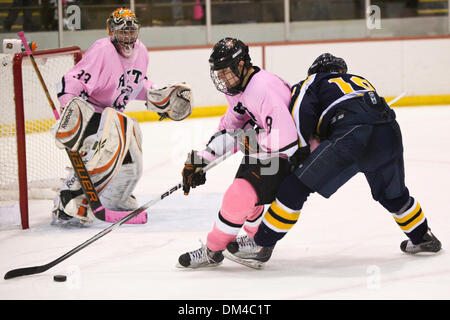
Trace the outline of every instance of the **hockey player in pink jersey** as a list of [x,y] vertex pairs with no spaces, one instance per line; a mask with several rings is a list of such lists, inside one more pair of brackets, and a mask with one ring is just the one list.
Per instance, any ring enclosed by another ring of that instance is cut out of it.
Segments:
[[[181,120],[187,117],[191,111],[190,87],[182,83],[163,88],[157,88],[146,76],[149,58],[146,47],[138,38],[140,25],[133,11],[125,8],[119,8],[112,13],[107,20],[107,28],[109,37],[97,40],[86,52],[81,60],[69,72],[64,75],[59,86],[58,97],[62,111],[61,120],[56,131],[56,140],[57,146],[79,152],[105,208],[116,211],[120,215],[116,217],[107,217],[107,221],[113,222],[139,206],[132,193],[142,173],[142,136],[136,120],[122,113],[128,102],[134,99],[145,101],[149,110],[158,112],[163,117],[168,117],[174,120]],[[76,224],[92,222],[94,217],[76,176],[72,173],[66,180],[54,202],[55,206],[52,212],[54,223]],[[139,223],[146,223],[145,212],[130,222]]]
[[178,266],[188,268],[215,266],[221,263],[224,257],[222,253],[228,243],[234,241],[242,227],[251,238],[258,228],[264,209],[264,205],[273,201],[279,184],[290,171],[289,159],[296,151],[298,147],[296,127],[288,109],[290,100],[290,86],[280,78],[264,70],[252,65],[247,47],[240,39],[226,38],[219,41],[214,47],[209,60],[211,68],[211,77],[217,89],[225,94],[229,105],[225,115],[221,118],[217,131],[209,141],[205,149],[201,151],[191,151],[183,169],[183,189],[186,195],[192,189],[206,182],[205,174],[199,171],[211,161],[231,150],[237,151],[241,149],[245,155],[233,182],[224,195],[221,208],[212,229],[207,236],[206,245],[202,245],[200,249],[185,253],[179,257]]

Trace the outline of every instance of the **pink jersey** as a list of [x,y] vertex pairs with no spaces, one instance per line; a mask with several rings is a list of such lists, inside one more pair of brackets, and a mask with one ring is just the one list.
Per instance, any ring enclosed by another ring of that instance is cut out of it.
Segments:
[[132,54],[128,59],[119,54],[109,38],[103,38],[96,41],[85,53],[80,61],[67,73],[63,77],[59,87],[58,98],[62,108],[66,105],[69,100],[76,96],[81,97],[87,101],[94,107],[96,112],[101,113],[105,107],[112,107],[120,111],[123,111],[128,102],[134,99],[142,100],[146,100],[146,90],[143,88],[151,88],[153,84],[146,76],[148,64],[148,53],[146,48],[138,39]]
[[[289,111],[289,107],[291,96],[290,87],[287,83],[277,76],[258,67],[254,67],[256,71],[251,77],[244,91],[238,95],[232,96],[226,96],[229,106],[225,114],[220,120],[218,131],[238,129],[247,129],[255,124],[266,131],[258,135],[258,143],[268,152],[279,152],[289,157],[297,150],[298,144],[298,139],[296,126]],[[214,146],[213,138],[208,145],[208,148],[199,154],[212,161],[211,150],[217,156],[221,154],[219,146]]]

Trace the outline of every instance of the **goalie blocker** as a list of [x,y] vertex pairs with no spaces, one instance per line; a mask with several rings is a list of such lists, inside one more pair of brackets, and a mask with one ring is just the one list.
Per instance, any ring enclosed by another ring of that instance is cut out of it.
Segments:
[[147,103],[146,103],[148,110],[157,112],[160,116],[160,120],[167,118],[167,117],[175,121],[180,121],[188,117],[192,111],[193,100],[191,88],[186,83],[182,82],[170,86],[159,89],[148,89],[147,92]]
[[[132,193],[142,173],[142,136],[137,121],[111,108],[106,108],[102,114],[94,113],[93,107],[81,98],[75,97],[65,107],[55,134],[56,143],[59,148],[65,148],[73,152],[79,152],[101,201],[106,208],[105,221],[110,222],[117,221],[139,206]],[[87,199],[76,176],[71,173],[55,199],[54,217],[63,220],[71,221],[76,218],[75,223],[92,222],[94,217],[91,208],[87,206]],[[127,222],[133,224],[146,223],[146,211]]]

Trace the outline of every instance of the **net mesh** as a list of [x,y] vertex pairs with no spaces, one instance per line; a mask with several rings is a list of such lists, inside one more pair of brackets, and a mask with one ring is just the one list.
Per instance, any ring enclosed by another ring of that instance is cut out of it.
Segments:
[[[23,58],[22,63],[23,93],[26,140],[26,153],[28,194],[29,198],[49,198],[54,196],[56,190],[60,185],[66,174],[65,168],[71,165],[65,152],[55,146],[54,137],[51,129],[55,122],[54,115],[31,62],[28,58]],[[0,201],[13,201],[19,198],[18,161],[16,126],[16,119],[14,91],[13,55],[4,54],[0,56],[0,92],[2,92],[0,126]],[[54,103],[58,107],[56,84],[60,81],[63,75],[71,69],[74,64],[74,55],[70,54],[55,53],[54,55],[42,57],[35,56],[36,62],[49,91]]]

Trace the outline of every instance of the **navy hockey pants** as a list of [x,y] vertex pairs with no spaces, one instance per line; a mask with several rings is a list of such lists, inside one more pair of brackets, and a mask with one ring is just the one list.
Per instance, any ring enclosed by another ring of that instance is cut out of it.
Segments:
[[[283,181],[278,190],[276,198],[285,206],[292,210],[300,211],[308,196],[315,191],[327,199],[359,171],[364,174],[371,189],[372,197],[391,213],[398,213],[410,200],[410,195],[404,181],[403,149],[401,133],[397,121],[391,123],[375,125],[349,125],[341,124],[333,129],[328,139],[324,140],[310,155],[305,162]],[[258,245],[267,246],[272,246],[287,233],[272,231],[265,223],[261,223],[259,229],[254,238]],[[428,225],[424,223],[413,235],[415,241],[419,241]]]
[[[297,184],[291,178],[290,188],[305,190],[305,185],[310,192],[316,192],[323,196],[328,198],[350,179],[360,171],[364,174],[369,184],[374,200],[378,201],[390,212],[397,212],[409,200],[409,193],[404,181],[404,170],[402,136],[397,121],[386,124],[376,125],[341,125],[333,129],[331,135],[318,146],[301,166],[295,170],[293,174],[304,186],[295,187],[291,184]],[[286,202],[287,206],[294,205],[290,208],[300,209],[303,204],[298,202],[305,200],[307,196],[301,196],[297,195],[297,200]],[[279,195],[284,198],[281,194],[284,190],[279,189]]]

